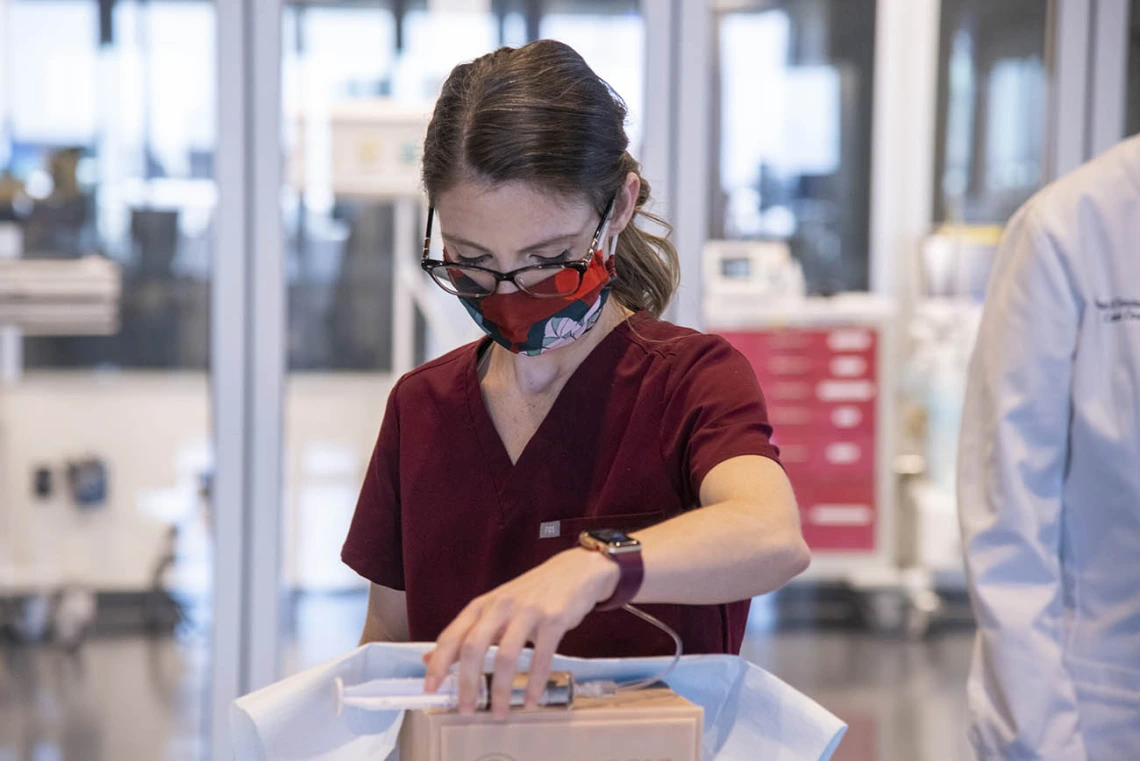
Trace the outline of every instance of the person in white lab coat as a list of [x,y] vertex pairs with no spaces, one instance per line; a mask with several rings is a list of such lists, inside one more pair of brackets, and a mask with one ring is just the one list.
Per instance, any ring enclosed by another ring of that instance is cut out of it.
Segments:
[[958,494],[969,587],[979,629],[968,687],[972,745],[981,761],[1135,761],[1140,758],[1140,140],[1137,136],[1041,191],[1012,218],[997,256],[970,371],[959,456]]

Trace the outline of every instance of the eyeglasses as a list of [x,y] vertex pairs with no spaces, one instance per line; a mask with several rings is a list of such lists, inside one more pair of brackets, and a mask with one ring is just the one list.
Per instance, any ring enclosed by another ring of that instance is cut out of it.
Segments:
[[435,207],[429,207],[421,266],[443,290],[458,297],[480,299],[495,293],[500,283],[510,282],[523,292],[538,298],[563,297],[574,293],[578,290],[596,252],[614,207],[616,196],[608,204],[585,256],[578,260],[540,264],[520,268],[504,273],[484,267],[430,258],[430,247]]

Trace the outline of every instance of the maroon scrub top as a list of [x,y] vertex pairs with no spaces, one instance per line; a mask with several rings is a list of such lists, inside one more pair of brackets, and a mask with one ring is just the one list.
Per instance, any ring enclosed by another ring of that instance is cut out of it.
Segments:
[[[345,563],[374,584],[405,591],[411,640],[434,641],[466,604],[576,544],[580,530],[615,527],[632,533],[697,508],[701,481],[717,464],[739,455],[758,455],[778,459],[761,391],[749,362],[721,337],[701,334],[637,312],[605,337],[576,369],[513,467],[483,401],[476,363],[488,340],[464,346],[403,376],[392,391],[342,556]],[[559,644],[560,653],[583,657],[626,657],[672,654],[674,644],[665,634],[623,610],[591,614]],[[748,600],[720,605],[644,605],[644,609],[679,632],[687,654],[740,652],[749,608]]]

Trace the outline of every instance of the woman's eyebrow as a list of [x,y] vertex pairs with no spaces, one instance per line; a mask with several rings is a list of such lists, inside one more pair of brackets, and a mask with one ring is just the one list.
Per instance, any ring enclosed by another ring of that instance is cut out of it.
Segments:
[[566,242],[571,242],[578,237],[581,233],[566,233],[550,238],[522,249],[520,253],[530,253],[538,250],[547,248],[555,244]]
[[[565,242],[570,242],[579,237],[580,232],[574,232],[570,233],[564,233],[530,245],[520,250],[520,253],[529,253],[546,248],[555,244]],[[458,236],[454,236],[446,235],[445,237],[452,243],[461,245],[475,250],[488,255],[493,255],[493,252],[481,245]]]

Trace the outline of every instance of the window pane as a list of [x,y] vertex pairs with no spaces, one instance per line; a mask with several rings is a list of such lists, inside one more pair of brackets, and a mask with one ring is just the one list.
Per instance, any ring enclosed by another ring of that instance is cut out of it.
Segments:
[[101,46],[98,6],[87,2],[19,0],[12,5],[12,29],[23,30],[13,43],[13,68],[22,74],[13,78],[11,154],[6,170],[19,182],[51,176],[55,191],[24,220],[25,258],[72,258],[92,253],[108,255],[122,266],[124,283],[120,331],[108,337],[42,337],[25,339],[24,360],[27,368],[95,367],[204,369],[206,364],[210,226],[215,197],[212,170],[215,115],[214,88],[214,11],[210,4],[164,1],[115,3],[111,19],[112,44]]
[[715,91],[719,100],[719,126],[712,158],[717,179],[713,192],[710,237],[714,239],[765,239],[785,241],[803,267],[810,293],[867,289],[872,89],[875,21],[875,0],[855,0],[843,3],[821,3],[810,0],[786,0],[718,14]]
[[578,51],[600,77],[607,81],[626,103],[629,113],[626,126],[632,155],[639,156],[643,131],[642,116],[644,109],[644,24],[635,2],[608,2],[603,4],[597,3],[574,3],[550,4],[558,7],[558,11],[550,11],[543,16],[540,25],[540,37],[559,40],[568,44]]
[[1000,4],[981,0],[944,0],[941,7],[941,29],[936,146],[935,222],[1002,223],[1041,186],[1044,179],[1045,135],[1048,84],[1045,67],[1047,0],[1009,0]]

